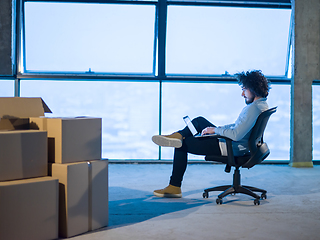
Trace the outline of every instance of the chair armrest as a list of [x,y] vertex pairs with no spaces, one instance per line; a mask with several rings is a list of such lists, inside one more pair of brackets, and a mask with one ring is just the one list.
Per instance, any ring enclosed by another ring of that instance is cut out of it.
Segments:
[[218,139],[220,138],[225,139],[227,148],[228,165],[233,166],[235,166],[235,162],[233,150],[232,146],[232,142],[233,140],[227,137],[216,134],[213,134],[207,137],[212,138],[218,138]]
[[204,135],[201,137],[206,138],[222,138],[227,140],[228,139],[232,141],[230,138],[223,136],[215,133],[213,134]]

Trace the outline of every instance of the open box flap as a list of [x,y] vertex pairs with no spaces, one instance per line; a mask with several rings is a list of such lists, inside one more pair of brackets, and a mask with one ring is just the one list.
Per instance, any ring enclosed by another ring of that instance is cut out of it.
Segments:
[[0,100],[0,118],[26,118],[44,116],[44,113],[52,113],[51,111],[42,98],[34,98],[14,97],[1,97]]
[[47,105],[41,97],[41,100],[43,105],[44,113],[52,113],[52,112],[48,106]]

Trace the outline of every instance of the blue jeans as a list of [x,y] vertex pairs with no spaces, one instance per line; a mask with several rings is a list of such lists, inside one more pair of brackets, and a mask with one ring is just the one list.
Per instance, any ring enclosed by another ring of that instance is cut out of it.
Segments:
[[[170,184],[174,186],[181,187],[182,180],[187,167],[187,153],[190,153],[198,155],[221,155],[219,144],[219,140],[216,138],[194,138],[188,127],[186,127],[182,130],[178,131],[183,137],[182,146],[181,148],[175,148],[174,152],[173,167],[172,174],[170,178]],[[209,127],[216,127],[203,117],[198,117],[194,119],[193,118],[192,122],[198,132],[201,132],[204,128]]]

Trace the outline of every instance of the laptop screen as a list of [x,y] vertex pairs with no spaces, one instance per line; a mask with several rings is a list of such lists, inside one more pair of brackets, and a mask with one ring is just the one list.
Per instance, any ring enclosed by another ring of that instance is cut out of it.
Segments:
[[184,116],[186,117],[183,117],[183,119],[188,127],[192,134],[195,135],[197,134],[197,131],[191,121],[189,117],[188,116]]

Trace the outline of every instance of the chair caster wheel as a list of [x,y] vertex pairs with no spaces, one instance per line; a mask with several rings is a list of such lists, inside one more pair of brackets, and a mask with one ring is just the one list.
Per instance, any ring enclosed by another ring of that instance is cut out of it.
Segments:
[[267,199],[267,197],[266,193],[262,193],[261,196],[262,201],[263,199]]
[[208,198],[209,197],[209,193],[208,192],[204,192],[203,194],[203,198]]
[[254,205],[260,205],[260,200],[259,199],[255,199],[254,201]]
[[218,198],[216,199],[216,203],[221,205],[223,203],[222,199]]

